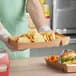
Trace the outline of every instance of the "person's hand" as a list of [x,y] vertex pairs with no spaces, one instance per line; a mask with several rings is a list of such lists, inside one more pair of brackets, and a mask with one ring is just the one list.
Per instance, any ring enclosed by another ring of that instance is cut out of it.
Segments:
[[40,28],[39,26],[38,32],[48,32],[55,33],[55,31],[53,30],[51,30],[50,26],[41,26]]
[[0,40],[4,42],[8,48],[12,50],[16,50],[17,49],[8,42],[8,37],[11,37],[11,34],[6,30],[1,22],[0,23]]
[[8,48],[12,51],[17,51],[16,47],[11,45],[8,41],[8,39],[7,39],[3,41]]
[[10,43],[8,40],[9,39],[5,39],[3,42],[5,43],[8,48],[12,51],[23,51],[27,49],[29,48],[23,49],[18,50],[17,47],[11,44]]

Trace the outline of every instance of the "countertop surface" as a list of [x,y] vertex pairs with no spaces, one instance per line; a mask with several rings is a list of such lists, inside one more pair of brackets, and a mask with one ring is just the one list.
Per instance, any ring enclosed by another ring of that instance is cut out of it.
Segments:
[[45,62],[44,57],[40,57],[36,58],[31,58],[21,59],[17,59],[11,60],[11,71],[10,76],[65,76],[63,75],[68,76],[76,76],[76,73],[65,73],[61,71],[55,69],[47,66]]

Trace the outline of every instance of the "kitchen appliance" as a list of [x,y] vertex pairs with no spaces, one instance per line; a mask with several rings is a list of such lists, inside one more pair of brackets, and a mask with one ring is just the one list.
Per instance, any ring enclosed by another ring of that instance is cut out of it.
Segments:
[[63,34],[76,34],[76,0],[53,0],[53,29]]
[[3,49],[0,49],[0,76],[9,76],[10,72],[10,65],[9,56],[7,52]]

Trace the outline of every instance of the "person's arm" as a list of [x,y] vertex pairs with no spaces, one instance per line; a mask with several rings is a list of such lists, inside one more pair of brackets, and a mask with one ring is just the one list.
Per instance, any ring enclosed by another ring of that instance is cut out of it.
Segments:
[[45,18],[42,6],[39,1],[40,0],[27,0],[27,9],[33,21],[37,28],[39,32],[44,31],[49,31],[50,29],[50,24],[49,26]]

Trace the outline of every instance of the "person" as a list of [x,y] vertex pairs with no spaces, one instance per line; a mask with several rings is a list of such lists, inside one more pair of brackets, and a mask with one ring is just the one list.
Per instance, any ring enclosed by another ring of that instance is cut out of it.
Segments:
[[7,50],[8,51],[11,58],[22,58],[29,57],[30,55],[30,51],[31,50],[27,49],[23,51],[19,51],[15,50],[15,48],[8,43],[7,38],[11,36],[17,36],[22,34],[28,32],[28,22],[26,18],[26,8],[29,13],[33,21],[36,26],[37,30],[40,32],[45,31],[49,31],[50,29],[50,27],[47,22],[44,16],[43,9],[42,11],[42,6],[39,1],[40,0],[26,0],[28,1],[24,0],[11,0],[13,1],[9,0],[0,0],[0,48],[3,48]]

